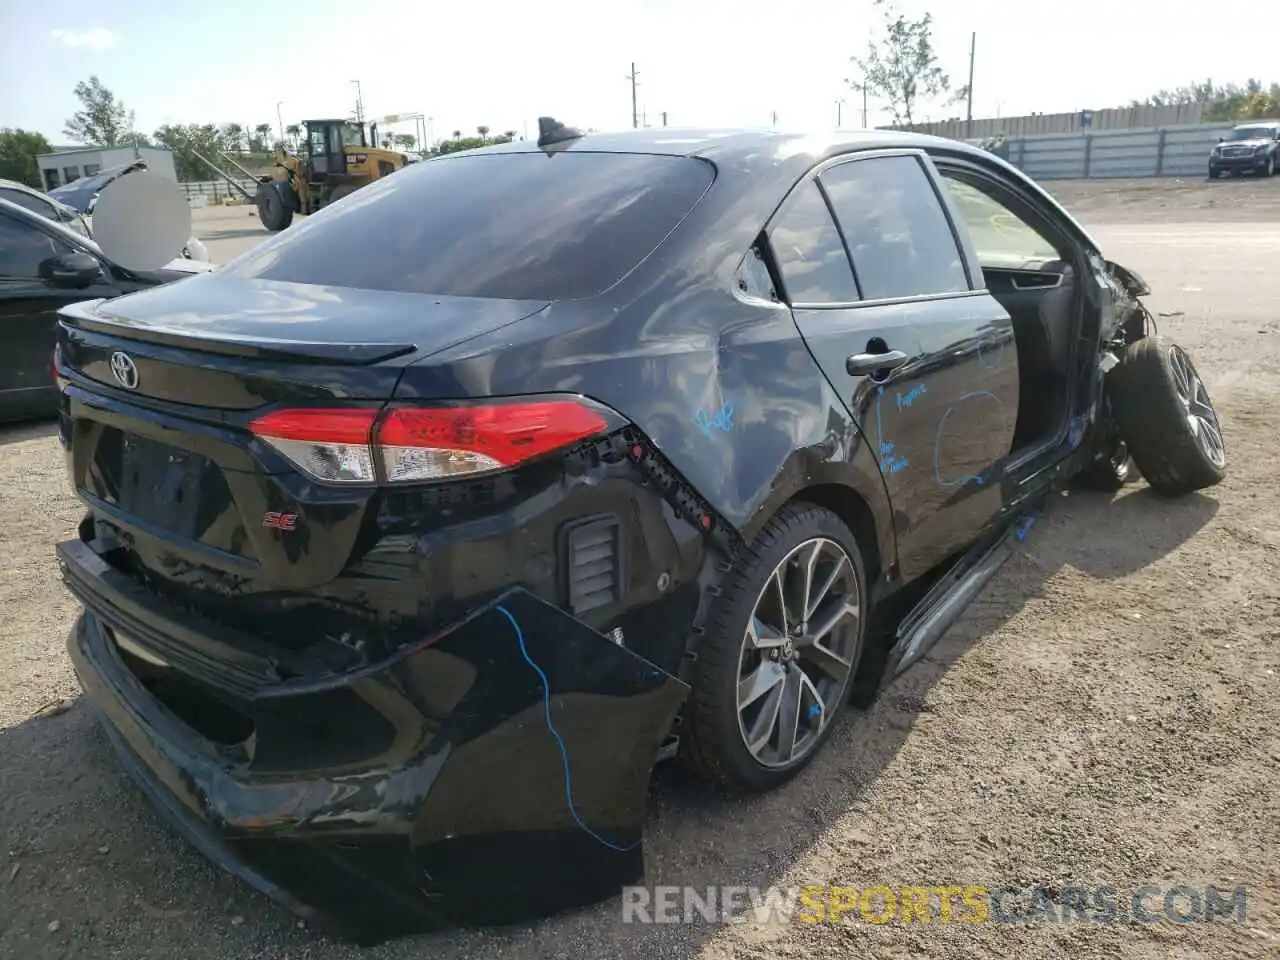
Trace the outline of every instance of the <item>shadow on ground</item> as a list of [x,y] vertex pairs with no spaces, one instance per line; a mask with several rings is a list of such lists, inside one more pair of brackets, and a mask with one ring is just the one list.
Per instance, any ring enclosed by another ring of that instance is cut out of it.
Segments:
[[56,420],[43,420],[10,425],[6,424],[0,424],[0,447],[21,442],[56,436],[58,431],[58,424]]
[[[638,926],[622,924],[619,900],[516,930],[463,931],[412,938],[367,950],[322,939],[277,907],[201,859],[162,823],[118,769],[88,706],[81,698],[60,715],[32,718],[0,734],[0,834],[9,857],[1,867],[0,956],[110,955],[124,949],[132,957],[308,956],[313,958],[548,957],[691,958],[718,928],[707,923]],[[672,766],[655,775],[646,841],[647,884],[768,886],[778,880],[867,793],[907,740],[918,714],[930,711],[929,691],[968,649],[1012,619],[1058,569],[1068,565],[1102,581],[1124,577],[1177,549],[1214,517],[1218,503],[1208,495],[1165,501],[1145,489],[1117,498],[1075,492],[1054,502],[1019,554],[986,590],[979,615],[964,618],[922,662],[885,689],[868,711],[851,711],[817,760],[791,784],[768,795],[743,799],[719,798]]]

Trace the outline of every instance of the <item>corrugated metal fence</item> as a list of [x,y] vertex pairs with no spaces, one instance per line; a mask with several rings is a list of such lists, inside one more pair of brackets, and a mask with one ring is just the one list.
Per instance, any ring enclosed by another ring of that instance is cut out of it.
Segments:
[[1106,178],[1133,178],[1167,176],[1206,176],[1209,154],[1219,138],[1232,128],[1232,123],[1216,124],[1191,124],[1158,128],[1100,131],[1084,134],[1039,134],[1006,139],[1007,159],[1033,178],[1040,180]]
[[1081,133],[1085,124],[1085,113],[1092,131],[1166,127],[1177,125],[1200,124],[1205,104],[1196,103],[1164,106],[1131,106],[1068,113],[1036,114],[999,118],[953,119],[915,124],[899,128],[956,139],[986,138],[1002,134],[1007,137],[1016,137],[1055,133]]

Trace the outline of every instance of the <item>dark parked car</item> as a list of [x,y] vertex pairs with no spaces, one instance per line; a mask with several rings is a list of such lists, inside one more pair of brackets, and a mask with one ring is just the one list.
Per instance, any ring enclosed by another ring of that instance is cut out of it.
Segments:
[[1280,121],[1271,120],[1240,124],[1219,140],[1209,157],[1209,178],[1220,178],[1223,173],[1250,173],[1273,176],[1280,162],[1276,152],[1280,149]]
[[0,189],[0,422],[57,416],[59,396],[51,369],[56,334],[58,309],[75,301],[111,297],[150,287],[211,269],[210,264],[180,258],[159,271],[129,271],[111,261],[92,240],[39,212],[4,199]]
[[12,180],[0,179],[0,199],[6,200],[56,222],[61,223],[85,237],[91,237],[91,232],[84,216],[74,209],[45,194],[26,185]]
[[[608,897],[639,879],[647,781],[655,758],[682,757],[697,773],[736,791],[777,787],[813,759],[852,692],[862,699],[921,656],[1014,546],[1050,490],[1074,478],[1115,491],[1135,464],[1158,492],[1176,495],[1219,482],[1226,466],[1219,421],[1187,353],[1149,331],[1140,278],[1106,260],[1090,236],[1036,184],[992,154],[951,140],[876,131],[836,136],[648,131],[586,136],[546,121],[541,138],[423,162],[369,187],[203,277],[125,298],[63,309],[58,355],[71,479],[88,509],[76,538],[57,546],[66,582],[85,607],[68,645],[77,672],[123,762],[170,819],[208,855],[298,912],[367,940],[440,924],[521,920]],[[909,585],[923,595],[895,631],[869,631],[868,623]]]

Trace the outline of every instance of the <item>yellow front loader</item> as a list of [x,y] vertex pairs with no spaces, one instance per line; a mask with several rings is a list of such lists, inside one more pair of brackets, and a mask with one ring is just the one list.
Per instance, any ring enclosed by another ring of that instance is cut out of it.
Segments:
[[403,168],[408,161],[404,154],[376,147],[377,124],[370,124],[367,138],[365,124],[346,120],[325,119],[304,121],[305,139],[299,152],[295,155],[282,144],[277,146],[276,165],[270,178],[259,183],[255,199],[261,223],[270,231],[279,231],[289,226],[295,213],[310,214],[371,182]]

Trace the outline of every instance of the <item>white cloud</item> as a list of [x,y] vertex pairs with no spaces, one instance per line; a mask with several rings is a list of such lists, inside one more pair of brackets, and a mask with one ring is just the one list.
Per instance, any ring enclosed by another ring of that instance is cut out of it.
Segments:
[[114,48],[118,45],[119,35],[104,27],[97,27],[84,30],[72,30],[56,29],[51,32],[51,38],[69,47],[96,52],[103,52]]

